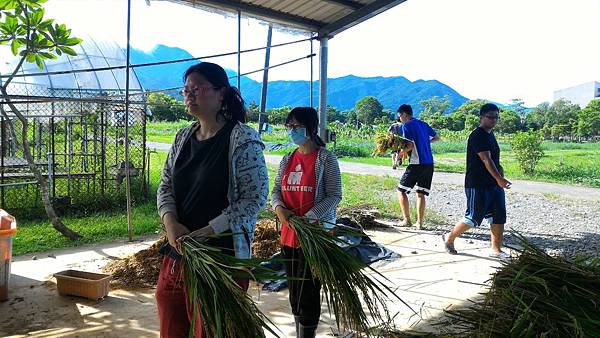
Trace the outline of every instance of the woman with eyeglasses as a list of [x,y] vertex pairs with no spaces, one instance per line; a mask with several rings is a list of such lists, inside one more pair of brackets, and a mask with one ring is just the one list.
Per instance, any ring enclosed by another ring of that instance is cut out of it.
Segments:
[[[257,215],[264,205],[268,194],[268,177],[263,152],[264,146],[255,130],[243,124],[246,119],[246,111],[243,100],[238,90],[230,85],[225,70],[216,64],[205,62],[189,67],[184,75],[184,88],[181,93],[188,111],[196,120],[193,124],[180,130],[176,135],[163,169],[157,195],[157,205],[159,214],[167,232],[168,243],[160,249],[165,255],[161,268],[156,293],[161,337],[187,337],[193,320],[195,320],[194,337],[203,337],[201,317],[192,318],[192,310],[184,285],[181,262],[181,239],[190,236],[222,249],[226,253],[244,259],[251,258],[251,249]],[[249,280],[236,280],[240,287],[247,291]]]
[[315,337],[320,316],[321,306],[320,295],[321,285],[319,280],[311,275],[310,268],[306,265],[302,250],[294,231],[287,223],[291,215],[303,216],[309,219],[321,221],[325,228],[332,228],[336,220],[336,209],[342,197],[341,177],[338,161],[335,155],[325,148],[325,144],[318,135],[318,115],[314,108],[306,107],[297,107],[290,112],[286,119],[286,126],[290,139],[298,147],[283,157],[274,184],[272,195],[272,207],[282,225],[281,233],[282,255],[284,259],[287,276],[299,279],[288,281],[289,291],[289,299],[296,325],[296,337],[303,338]]

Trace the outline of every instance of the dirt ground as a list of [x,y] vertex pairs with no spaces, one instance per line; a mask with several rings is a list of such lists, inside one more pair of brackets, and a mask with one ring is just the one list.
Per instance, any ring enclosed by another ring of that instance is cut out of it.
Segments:
[[[153,287],[123,290],[111,288],[109,295],[98,301],[57,294],[54,273],[67,269],[75,269],[99,273],[105,265],[116,258],[124,258],[149,247],[159,238],[147,238],[133,243],[116,242],[92,246],[19,256],[13,260],[8,302],[0,302],[0,337],[158,337],[158,323]],[[393,282],[397,288],[397,294],[410,305],[417,314],[399,302],[389,304],[392,313],[397,313],[395,324],[399,327],[431,331],[430,323],[440,318],[445,308],[461,304],[485,290],[485,282],[499,263],[487,257],[487,242],[466,239],[457,241],[457,247],[462,248],[461,255],[451,256],[444,252],[439,234],[406,228],[368,230],[368,234],[376,241],[400,254],[402,258],[386,263],[375,263],[375,267]],[[269,317],[281,332],[281,337],[294,337],[293,318],[289,308],[287,290],[274,293],[262,291],[255,285],[251,285],[250,292],[262,311]],[[335,331],[335,324],[324,303],[318,337],[332,337]],[[352,337],[341,335],[337,337]]]

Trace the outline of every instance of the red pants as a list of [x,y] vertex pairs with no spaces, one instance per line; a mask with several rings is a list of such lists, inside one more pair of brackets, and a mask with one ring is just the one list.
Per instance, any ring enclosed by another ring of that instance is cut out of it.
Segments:
[[[156,292],[156,297],[160,326],[160,337],[165,338],[176,338],[187,337],[190,329],[193,312],[192,304],[189,303],[183,280],[182,267],[181,262],[175,260],[169,256],[165,256],[162,263],[159,276]],[[203,338],[202,321],[198,312],[196,316],[194,338]],[[249,280],[245,279],[235,279],[242,289],[247,290],[249,285]]]

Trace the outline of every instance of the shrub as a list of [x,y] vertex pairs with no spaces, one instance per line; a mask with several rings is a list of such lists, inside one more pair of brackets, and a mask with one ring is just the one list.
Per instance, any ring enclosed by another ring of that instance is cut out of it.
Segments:
[[526,132],[517,132],[511,141],[511,146],[514,152],[520,167],[524,173],[529,175],[535,173],[535,168],[539,161],[544,155],[542,147],[542,135],[538,132],[528,131]]

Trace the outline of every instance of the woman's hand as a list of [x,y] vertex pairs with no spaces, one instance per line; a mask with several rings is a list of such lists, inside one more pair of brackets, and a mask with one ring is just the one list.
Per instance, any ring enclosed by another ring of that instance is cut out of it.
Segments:
[[275,208],[275,212],[279,220],[282,224],[287,224],[290,217],[294,215],[294,213],[290,210],[279,205]]
[[189,230],[183,224],[179,223],[175,217],[172,213],[168,213],[164,216],[163,221],[167,234],[168,241],[171,246],[180,254],[182,254],[179,239],[183,236],[189,233]]

